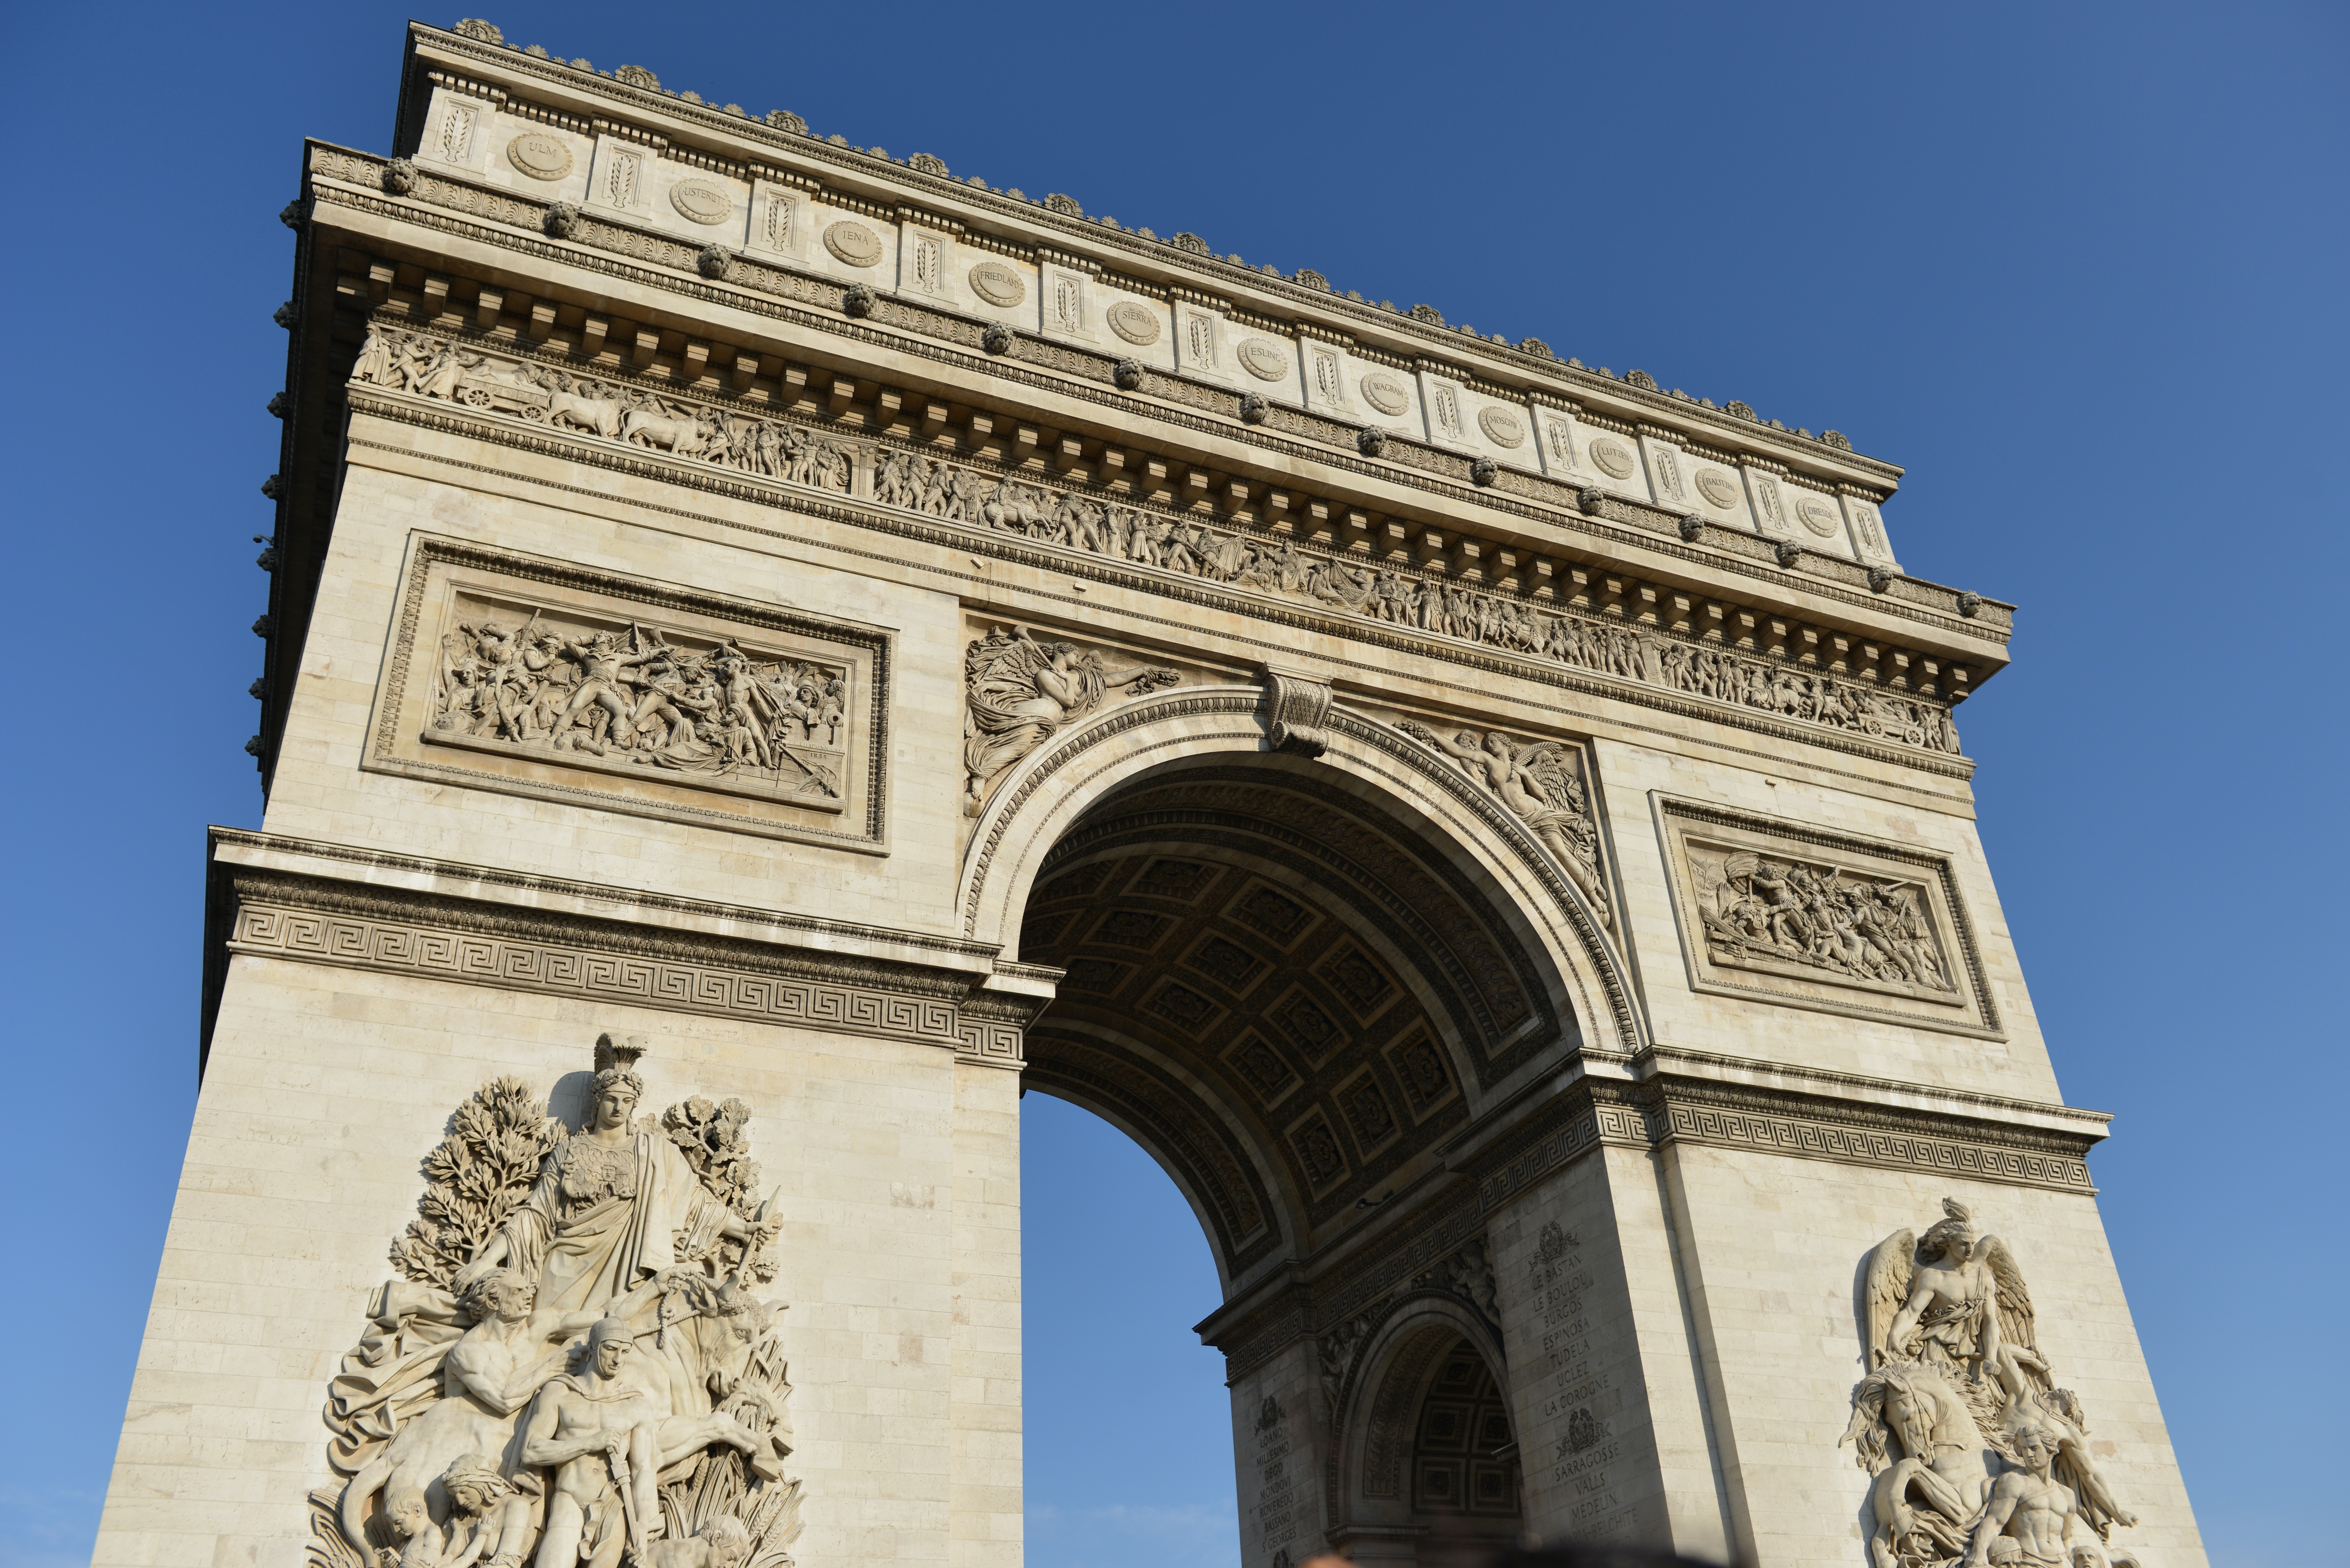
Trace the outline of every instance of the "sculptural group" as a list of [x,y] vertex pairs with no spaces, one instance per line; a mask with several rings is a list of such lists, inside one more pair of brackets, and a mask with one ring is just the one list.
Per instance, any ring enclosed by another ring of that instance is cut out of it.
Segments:
[[516,1079],[487,1085],[452,1117],[450,1135],[427,1160],[420,1215],[390,1251],[400,1274],[373,1293],[367,1331],[332,1381],[325,1414],[341,1490],[313,1494],[315,1568],[784,1568],[799,1525],[800,1486],[783,1473],[793,1438],[775,1303],[751,1293],[775,1277],[773,1199],[758,1199],[743,1102],[691,1099],[640,1119],[642,1038],[608,1036],[598,1045],[592,1108],[580,1130],[569,1131]]
[[2049,1361],[2036,1349],[2033,1303],[2013,1253],[1998,1237],[1976,1234],[1968,1208],[1946,1199],[1945,1216],[1921,1237],[1905,1229],[1887,1238],[1869,1256],[1865,1288],[1869,1372],[1854,1392],[1852,1417],[1844,1437],[1874,1479],[1869,1491],[1870,1553],[1876,1568],[2089,1568],[2137,1567],[2135,1557],[2110,1545],[2111,1530],[2136,1523],[2098,1471],[2087,1439],[2088,1419],[2076,1394],[2054,1386]]
[[696,648],[673,642],[658,628],[592,628],[567,625],[535,615],[518,624],[487,616],[457,621],[442,637],[432,699],[432,733],[489,739],[524,747],[619,758],[667,770],[701,774],[743,773],[773,781],[790,792],[838,797],[840,786],[837,759],[805,754],[797,748],[841,746],[848,692],[845,669],[759,656],[730,641]]

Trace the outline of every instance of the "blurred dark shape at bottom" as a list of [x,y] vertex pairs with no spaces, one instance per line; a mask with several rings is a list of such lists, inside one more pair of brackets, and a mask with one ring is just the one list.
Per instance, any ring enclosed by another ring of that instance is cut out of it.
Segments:
[[[1598,1543],[1581,1545],[1566,1544],[1537,1548],[1508,1550],[1482,1560],[1485,1568],[1721,1568],[1716,1564],[1656,1549]],[[1322,1554],[1305,1561],[1298,1568],[1359,1568],[1352,1560],[1335,1554]]]

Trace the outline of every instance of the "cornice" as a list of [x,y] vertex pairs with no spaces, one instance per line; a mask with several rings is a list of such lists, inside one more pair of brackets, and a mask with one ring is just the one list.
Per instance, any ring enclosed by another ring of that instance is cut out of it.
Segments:
[[1003,974],[1051,981],[1059,972],[1047,966],[1005,962],[996,944],[628,888],[217,825],[207,831],[211,856],[219,864],[325,880],[348,880],[414,894],[660,928],[680,933],[951,971],[975,976]]
[[[876,288],[877,305],[861,322],[842,309],[847,285],[772,254],[734,255],[722,281],[702,277],[700,251],[671,236],[604,213],[578,219],[566,241],[542,237],[546,203],[468,182],[444,171],[417,174],[411,196],[389,196],[363,188],[389,161],[314,140],[307,175],[315,199],[649,286],[672,296],[764,316],[838,338],[927,358],[966,373],[1076,396],[1130,420],[1139,417],[1265,452],[1269,472],[1288,473],[1298,459],[1372,483],[1407,483],[1451,515],[1469,507],[1750,579],[1780,594],[1806,595],[1875,615],[1888,616],[1977,643],[1979,651],[1944,656],[1997,665],[1988,649],[2008,640],[2013,607],[1977,596],[1975,615],[1963,614],[1960,591],[1898,575],[1877,579],[1860,564],[1804,550],[1783,566],[1780,539],[1708,523],[1685,539],[1680,513],[1509,467],[1481,486],[1467,455],[1391,431],[1382,460],[1356,452],[1357,425],[1280,403],[1263,425],[1243,421],[1240,391],[1170,370],[1147,370],[1144,397],[1114,390],[1118,355],[1074,348],[1034,332],[1010,327],[1013,353],[977,352],[991,321],[919,298]],[[526,231],[528,237],[441,218],[441,210]],[[1575,416],[1601,428],[1629,429],[1586,408]],[[1014,243],[966,233],[962,242],[998,250]]]
[[209,870],[203,1053],[207,1055],[227,959],[244,957],[317,964],[623,1006],[937,1046],[978,1064],[1019,1069],[1025,1027],[1050,997],[998,991],[964,971],[754,940],[251,866],[216,856]]
[[[1042,555],[991,543],[1001,536],[984,535],[980,541],[894,524],[895,514],[860,513],[854,504],[793,499],[791,514],[818,524],[843,522],[951,550],[940,562],[910,561],[901,550],[867,546],[822,534],[752,523],[722,508],[701,509],[641,499],[629,502],[631,509],[714,529],[741,532],[872,562],[909,565],[959,592],[993,596],[1003,584],[984,570],[989,558],[1028,566],[1049,566],[1057,576],[1092,580],[1126,587],[1148,587],[1160,597],[1175,600],[1168,615],[1132,606],[1118,611],[1121,619],[1176,644],[1198,624],[1179,613],[1183,604],[1214,605],[1216,600],[1187,595],[1180,586],[1136,584],[1117,575],[1043,558]],[[379,465],[412,463],[465,475],[460,483],[513,485],[581,500],[609,500],[608,490],[463,460],[428,447],[396,445],[357,434],[347,441],[348,452],[371,453]],[[1350,629],[1342,634],[1370,645],[1321,657],[1338,680],[1376,697],[1391,665],[1370,655],[1410,647],[1405,639],[1361,639]],[[1627,732],[1681,739],[1682,730],[1627,714],[1601,714],[1561,706],[1553,718],[1533,722],[1578,734]],[[1482,674],[1523,675],[1502,660],[1461,659],[1461,680],[1432,672],[1419,678],[1431,690],[1453,692],[1461,714],[1482,711],[1492,689],[1474,678]],[[1056,606],[1049,615],[1083,619],[1103,613],[1079,581],[1064,590],[1035,585],[1024,593]],[[390,421],[430,432],[447,432],[520,446],[461,420],[391,411]],[[1707,742],[1708,749],[1783,770],[1789,760],[1784,752],[1745,746],[1718,736]],[[1622,698],[1620,691],[1569,679],[1555,682],[1560,691],[1606,699]],[[770,498],[748,489],[707,483],[693,487],[722,498],[764,502]],[[1271,614],[1260,618],[1274,627],[1301,626],[1338,633],[1338,624],[1308,615],[1301,620]],[[1285,654],[1286,643],[1243,638],[1254,662]],[[1817,758],[1807,766],[1852,784],[1878,781]],[[1972,776],[1973,762],[1960,757],[1947,776],[1960,780]],[[1887,760],[1873,748],[1846,749],[1871,762]],[[1681,711],[1669,703],[1649,703],[1665,716]],[[667,479],[668,472],[649,465],[643,474]],[[361,400],[359,411],[385,414]],[[1560,666],[1570,678],[1580,672]]]
[[1716,439],[1791,456],[1891,485],[1904,472],[1897,465],[1665,392],[1590,370],[1578,364],[1449,327],[1216,255],[1055,210],[1037,200],[1019,198],[805,133],[795,133],[667,92],[637,87],[563,63],[411,22],[407,44],[412,61],[442,56],[517,82],[533,81],[558,95],[596,99],[667,121],[673,140],[685,133],[743,142],[817,168],[847,183],[878,188],[886,205],[913,194],[934,207],[964,209],[967,224],[983,217],[1024,228],[1062,249],[1109,251],[1108,265],[1194,278],[1201,290],[1257,295],[1276,308],[1305,313],[1301,328],[1320,325],[1394,340],[1399,353],[1477,354],[1496,371],[1519,378],[1524,384],[1560,386],[1717,434]]

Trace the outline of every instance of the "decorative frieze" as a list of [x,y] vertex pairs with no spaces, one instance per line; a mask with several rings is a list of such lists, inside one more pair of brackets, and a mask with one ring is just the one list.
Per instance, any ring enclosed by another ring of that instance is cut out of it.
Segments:
[[1139,499],[1000,476],[877,439],[850,446],[811,433],[794,420],[750,416],[702,400],[591,382],[584,399],[569,371],[377,323],[353,372],[353,379],[587,437],[655,450],[697,463],[833,490],[852,489],[850,464],[870,467],[872,499],[884,505],[1065,549],[1296,599],[1353,616],[1561,664],[1848,733],[1894,751],[1954,757],[1960,748],[1946,703],[1779,659],[1697,643],[1627,618],[1544,607],[1517,596],[1482,591],[1440,573],[1212,525]]

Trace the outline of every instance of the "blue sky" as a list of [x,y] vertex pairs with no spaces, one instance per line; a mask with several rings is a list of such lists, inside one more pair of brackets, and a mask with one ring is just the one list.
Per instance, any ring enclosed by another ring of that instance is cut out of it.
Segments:
[[[535,0],[494,13],[512,40],[658,70],[664,81],[1041,192],[1398,301],[1813,427],[1910,470],[1886,518],[1908,570],[2022,604],[2015,666],[1960,711],[1992,864],[2068,1099],[2116,1113],[2114,1139],[2091,1161],[2114,1245],[2214,1562],[2231,1568],[2343,1563],[2334,1412],[2343,1406],[2343,1250],[2317,1230],[2342,1204],[2343,688],[2345,9],[2339,5],[1244,5],[669,8]],[[17,845],[5,945],[16,1006],[16,1199],[0,1211],[20,1282],[0,1310],[18,1360],[0,1441],[0,1563],[86,1560],[192,1099],[203,824],[259,821],[249,759],[265,503],[292,241],[274,214],[296,192],[300,137],[387,146],[403,12],[356,0],[335,6],[27,6],[11,26],[9,317],[16,369],[4,386],[20,758],[5,774]],[[1165,1177],[1100,1123],[1028,1099],[1032,1564],[1230,1563],[1232,1474],[1217,1358],[1187,1333],[1215,1300],[1207,1249]]]

